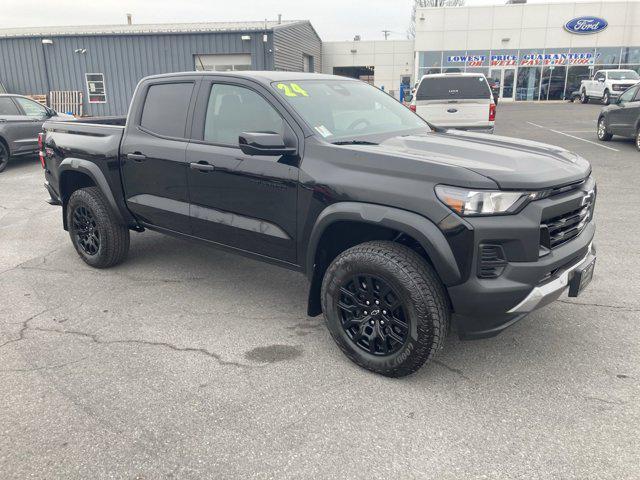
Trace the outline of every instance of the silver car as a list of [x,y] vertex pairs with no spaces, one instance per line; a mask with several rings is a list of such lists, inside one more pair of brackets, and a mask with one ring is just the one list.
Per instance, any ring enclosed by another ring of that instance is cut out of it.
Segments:
[[54,117],[66,120],[72,119],[72,116],[65,114],[59,114],[51,108],[42,105],[27,97],[9,94],[0,94],[0,173],[5,169],[11,157],[33,154],[37,152],[38,146],[38,135],[42,130],[43,122]]

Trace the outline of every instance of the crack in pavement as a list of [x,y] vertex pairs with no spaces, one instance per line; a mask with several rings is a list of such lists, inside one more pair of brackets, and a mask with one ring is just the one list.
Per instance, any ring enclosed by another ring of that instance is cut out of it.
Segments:
[[132,339],[126,339],[106,340],[100,339],[98,335],[75,330],[62,330],[39,327],[27,327],[27,329],[43,332],[56,333],[64,335],[72,335],[82,337],[90,340],[94,343],[103,345],[122,344],[141,345],[167,348],[173,351],[195,353],[200,354],[213,359],[219,364],[225,366],[232,366],[240,368],[260,368],[265,365],[252,365],[226,360],[221,355],[199,347],[182,347],[165,342],[152,341]]
[[21,341],[25,338],[24,336],[26,332],[29,328],[29,322],[37,318],[47,312],[52,310],[58,307],[52,307],[45,309],[21,322],[21,327],[18,333],[18,338],[12,339],[0,344],[0,348],[2,348],[9,344],[14,343]]
[[640,308],[624,306],[595,303],[579,302],[570,301],[564,300],[556,300],[561,303],[572,305],[589,306],[607,308],[617,309],[634,312],[640,312]]
[[433,360],[433,364],[434,363],[443,367],[451,372],[456,374],[468,381],[472,381],[462,370],[452,367],[438,360]]
[[81,359],[60,364],[52,365],[47,365],[39,367],[28,368],[20,369],[14,369],[0,370],[0,373],[28,372],[32,372],[44,370],[58,369],[84,361],[87,357],[80,358]]

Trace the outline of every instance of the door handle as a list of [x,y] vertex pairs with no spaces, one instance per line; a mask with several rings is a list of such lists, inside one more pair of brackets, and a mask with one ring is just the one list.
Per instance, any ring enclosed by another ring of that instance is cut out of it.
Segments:
[[458,110],[454,108],[451,108],[446,111],[449,113],[456,113]]
[[190,163],[190,169],[195,170],[203,171],[204,172],[212,171],[216,168],[214,166],[205,162],[192,162],[194,163]]
[[129,153],[125,156],[129,159],[137,162],[141,162],[145,161],[147,157],[144,154],[137,152],[133,153]]

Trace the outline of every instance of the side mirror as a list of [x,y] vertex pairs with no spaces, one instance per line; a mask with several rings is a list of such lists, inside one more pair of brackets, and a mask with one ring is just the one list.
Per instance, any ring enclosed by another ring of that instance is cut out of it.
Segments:
[[242,132],[239,137],[239,146],[242,152],[248,155],[257,155],[276,156],[293,155],[297,152],[296,148],[286,146],[282,135],[270,132]]
[[598,82],[603,83],[605,82],[605,79],[602,77],[601,76],[598,80]]
[[46,109],[46,116],[50,118],[54,116],[56,116],[56,111],[49,107],[45,107]]

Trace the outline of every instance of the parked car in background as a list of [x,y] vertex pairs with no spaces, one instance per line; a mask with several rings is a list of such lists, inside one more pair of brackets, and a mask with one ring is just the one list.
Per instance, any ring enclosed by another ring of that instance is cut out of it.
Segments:
[[[62,205],[62,223],[82,261],[96,268],[110,267],[126,259],[131,231],[153,230],[200,242],[306,274],[310,284],[306,311],[313,316],[324,313],[328,330],[345,354],[358,365],[387,376],[400,377],[414,372],[443,346],[452,320],[463,338],[490,337],[568,291],[575,297],[591,280],[595,261],[593,208],[597,192],[589,163],[575,153],[540,143],[454,130],[434,129],[390,96],[363,82],[336,76],[306,73],[237,71],[167,74],[144,78],[135,90],[126,123],[46,122],[42,153],[46,184],[54,204]],[[449,87],[489,98],[487,80],[457,75]]]
[[586,103],[591,99],[599,99],[607,106],[613,98],[617,98],[622,92],[640,81],[640,76],[635,70],[611,69],[609,70],[601,70],[597,71],[592,79],[588,80],[582,80],[580,90],[581,102]]
[[600,141],[609,141],[615,135],[617,135],[629,138],[634,138],[636,147],[640,151],[640,83],[623,92],[620,96],[613,104],[602,109],[597,124],[597,135]]
[[496,107],[491,89],[484,74],[468,73],[445,73],[443,74],[431,74],[423,76],[418,86],[410,108],[427,121],[436,127],[478,131],[486,133],[493,133],[495,123]]
[[38,135],[42,130],[42,126],[45,121],[54,118],[61,120],[69,120],[75,117],[65,114],[60,114],[48,107],[42,105],[27,97],[9,94],[0,94],[0,173],[5,169],[11,157],[33,154],[38,152]]

